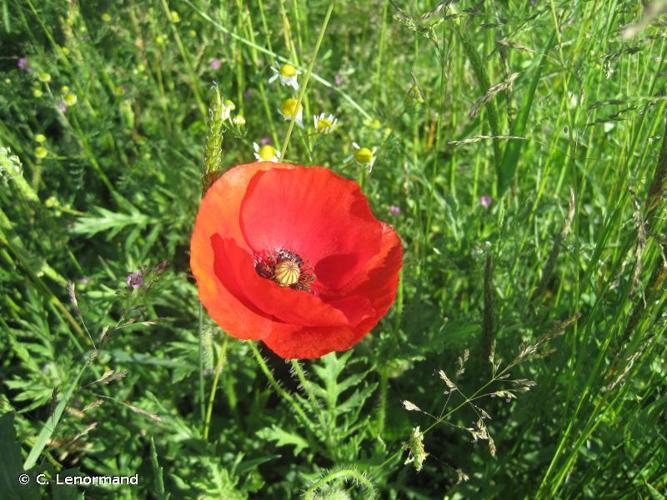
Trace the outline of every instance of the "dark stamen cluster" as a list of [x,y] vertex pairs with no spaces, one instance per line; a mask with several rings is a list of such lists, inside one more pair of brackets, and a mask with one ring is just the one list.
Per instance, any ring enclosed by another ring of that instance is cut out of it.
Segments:
[[310,286],[315,280],[315,275],[312,269],[298,254],[282,248],[269,252],[265,252],[255,255],[254,263],[257,274],[263,278],[278,282],[276,275],[276,267],[281,263],[285,261],[290,261],[296,263],[299,267],[300,272],[298,281],[288,287],[297,290],[310,291]]

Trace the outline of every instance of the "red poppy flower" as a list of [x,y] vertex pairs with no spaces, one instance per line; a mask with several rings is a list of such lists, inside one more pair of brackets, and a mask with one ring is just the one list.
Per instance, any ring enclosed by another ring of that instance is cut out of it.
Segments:
[[230,169],[209,188],[202,201],[196,220],[191,242],[191,269],[197,281],[200,299],[210,315],[226,332],[237,338],[261,340],[273,351],[284,358],[317,358],[330,352],[348,350],[374,327],[387,312],[395,297],[402,260],[402,248],[400,240],[392,228],[374,217],[358,185],[321,167],[306,167],[270,162],[257,162]]

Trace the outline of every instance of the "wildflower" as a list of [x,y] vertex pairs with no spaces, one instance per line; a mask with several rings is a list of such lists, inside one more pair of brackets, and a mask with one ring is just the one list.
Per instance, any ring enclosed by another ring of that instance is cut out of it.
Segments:
[[264,136],[260,141],[260,145],[272,144],[271,143],[271,138],[267,136]]
[[155,39],[156,44],[159,45],[164,45],[166,42],[166,36],[162,34],[159,34]]
[[47,149],[43,146],[39,146],[35,149],[34,153],[36,158],[38,159],[42,159],[46,157],[48,153]]
[[35,141],[40,144],[45,142],[46,141],[46,137],[42,134],[36,134],[35,137]]
[[126,282],[128,287],[133,289],[137,289],[144,285],[144,277],[142,271],[136,271],[131,273],[127,275]]
[[369,168],[369,173],[372,172],[373,167],[376,159],[376,155],[375,155],[377,148],[370,149],[366,147],[361,147],[355,142],[353,142],[353,146],[356,150],[351,157],[346,158],[346,162],[350,161],[353,159],[358,163]]
[[38,72],[38,79],[44,83],[47,83],[51,81],[51,77],[48,73],[44,72],[40,72],[39,74]]
[[170,19],[172,23],[179,23],[181,19],[177,11],[171,11],[170,14]]
[[252,88],[251,90],[250,88],[246,90],[243,95],[245,99],[249,99],[252,97],[253,93]]
[[77,98],[76,94],[69,92],[68,92],[64,94],[63,99],[64,103],[68,106],[74,106],[77,102]]
[[22,57],[17,60],[17,66],[20,70],[25,71],[29,70],[29,65],[28,60],[26,57]]
[[37,88],[33,88],[33,97],[38,98],[42,97],[43,93],[41,89]]
[[402,402],[404,407],[407,411],[420,411],[421,413],[421,409],[418,406],[411,402],[407,400],[405,400]]
[[487,195],[484,195],[479,198],[479,203],[485,208],[489,208],[492,202],[492,201],[491,197]]
[[375,130],[379,130],[382,126],[381,121],[376,118],[372,119],[368,119],[364,120],[364,125],[370,128]]
[[331,132],[337,123],[337,119],[333,114],[326,115],[323,113],[314,117],[314,125],[315,129],[318,134],[327,134]]
[[212,59],[211,59],[209,64],[211,69],[214,70],[219,70],[221,66],[222,62],[219,58],[214,58]]
[[336,74],[335,77],[335,85],[338,86],[342,86],[346,81],[346,79],[344,75],[340,74]]
[[224,121],[229,120],[231,116],[231,112],[236,108],[235,104],[230,100],[229,99],[224,101],[221,108],[221,119]]
[[417,472],[421,471],[424,461],[429,454],[425,450],[423,442],[424,435],[419,426],[413,428],[409,441],[406,446],[409,452],[409,456],[404,463],[406,464],[413,463]]
[[401,212],[401,210],[399,206],[394,205],[390,205],[389,208],[389,213],[393,216],[398,216]]
[[110,14],[108,12],[104,12],[101,17],[101,18],[104,23],[108,23],[111,22],[112,18]]
[[302,119],[303,107],[301,104],[299,104],[297,99],[293,98],[288,98],[281,103],[280,112],[284,119],[289,121],[293,120],[301,127],[303,127]]
[[61,112],[61,113],[65,113],[67,109],[67,104],[62,100],[58,102],[58,103],[56,106],[57,110]]
[[240,127],[245,125],[246,123],[246,121],[243,115],[239,114],[232,119],[232,123]]
[[280,152],[276,150],[273,146],[268,143],[266,143],[260,146],[256,143],[253,143],[254,154],[255,158],[259,161],[265,161],[278,162],[280,159]]
[[402,260],[402,245],[394,229],[373,217],[366,198],[357,184],[321,167],[303,167],[280,163],[258,162],[229,169],[213,183],[202,200],[191,241],[191,269],[197,281],[200,299],[210,315],[226,332],[237,338],[261,340],[270,349],[283,358],[317,358],[331,352],[349,349],[361,340],[388,311],[395,297]]
[[294,65],[288,64],[284,64],[281,66],[274,66],[271,68],[274,73],[269,80],[270,84],[278,78],[283,86],[288,86],[292,87],[295,91],[299,89],[298,75],[302,73],[293,66]]

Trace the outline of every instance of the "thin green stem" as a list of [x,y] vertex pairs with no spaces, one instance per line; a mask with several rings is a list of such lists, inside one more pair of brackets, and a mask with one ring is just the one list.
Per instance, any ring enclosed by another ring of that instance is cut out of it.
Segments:
[[260,368],[268,380],[273,389],[291,406],[299,418],[305,423],[311,423],[300,404],[295,400],[293,396],[286,391],[278,382],[273,375],[254,342],[250,341],[248,344]]
[[[311,56],[310,62],[302,85],[300,88],[299,94],[297,100],[296,111],[300,108],[302,102],[309,82],[316,59],[334,8],[336,2],[333,0],[330,4],[321,27],[315,47]],[[285,159],[285,155],[289,142],[290,138],[296,122],[294,118],[290,122],[281,150],[281,158]]]
[[199,304],[198,319],[198,341],[199,363],[199,375],[198,379],[199,385],[199,391],[200,413],[202,424],[203,426],[205,423],[205,399],[204,395],[203,356],[203,307],[201,303]]
[[171,20],[171,11],[167,2],[167,0],[161,0],[161,3],[166,16],[170,20],[170,24],[176,45],[183,59],[190,78],[192,87],[199,110],[202,116],[206,118],[207,109],[200,91],[199,84],[199,79],[195,71],[190,58],[183,44],[178,31],[175,25]]
[[208,439],[212,414],[213,405],[220,375],[221,374],[226,361],[226,351],[229,337],[225,335],[218,357],[215,369],[211,388],[209,396],[208,404],[204,426],[203,437],[206,442]]
[[[206,13],[198,8],[189,0],[183,0],[188,5],[201,17],[221,31],[222,31],[232,38],[240,41],[250,47],[254,48],[259,52],[270,56],[276,60],[281,62],[290,64],[299,69],[304,70],[303,66],[299,65],[297,61],[294,61],[279,55],[272,50],[266,48],[259,45],[244,37],[240,36],[219,23],[213,19]],[[372,119],[371,115],[351,96],[336,85],[313,72],[311,78],[327,88],[339,94],[345,100],[366,119]]]

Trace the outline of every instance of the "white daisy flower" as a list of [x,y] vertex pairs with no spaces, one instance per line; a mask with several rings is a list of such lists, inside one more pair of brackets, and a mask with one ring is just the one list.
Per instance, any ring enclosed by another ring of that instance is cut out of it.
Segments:
[[222,103],[221,114],[221,118],[224,122],[225,121],[229,120],[231,116],[231,112],[236,108],[235,104],[230,100],[225,100],[223,104]]
[[281,66],[276,65],[271,67],[271,69],[274,73],[269,80],[269,83],[271,83],[277,79],[280,79],[280,83],[285,86],[289,86],[297,90],[299,89],[298,79],[298,75],[300,75],[302,71],[297,70],[293,65],[289,64],[284,64]]
[[376,154],[377,148],[370,149],[366,147],[361,147],[355,142],[353,142],[353,146],[356,150],[352,155],[345,159],[345,163],[353,160],[360,164],[369,168],[369,173],[371,173],[376,159]]
[[261,146],[256,143],[253,143],[254,154],[255,158],[259,161],[265,161],[278,162],[281,156],[279,151],[269,144],[266,144]]
[[299,126],[303,128],[302,116],[303,112],[303,106],[299,104],[297,98],[288,98],[282,102],[280,109],[281,114],[285,120],[294,120]]
[[327,134],[332,132],[337,123],[337,119],[333,114],[326,115],[324,112],[319,115],[314,116],[314,126],[316,133],[321,134]]
[[232,118],[232,123],[240,127],[245,125],[246,124],[246,120],[243,115],[239,114]]

